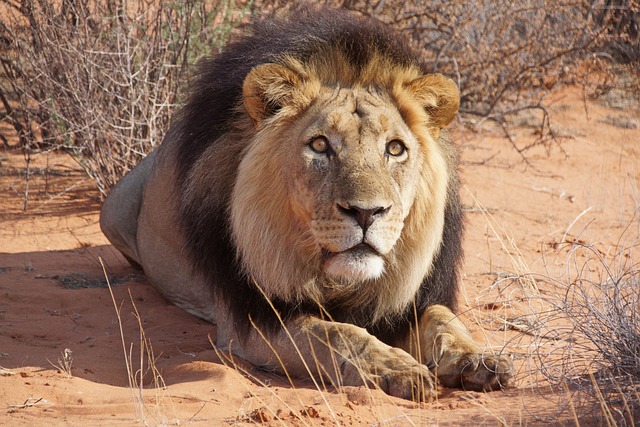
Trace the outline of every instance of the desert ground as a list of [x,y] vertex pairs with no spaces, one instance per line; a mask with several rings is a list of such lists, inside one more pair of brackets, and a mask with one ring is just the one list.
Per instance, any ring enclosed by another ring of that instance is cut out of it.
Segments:
[[[556,139],[537,142],[542,111],[532,110],[513,117],[508,138],[501,127],[487,119],[472,130],[457,123],[451,132],[462,150],[463,199],[468,215],[460,315],[479,342],[486,343],[486,350],[512,353],[517,371],[515,388],[488,393],[441,389],[437,402],[418,404],[389,397],[377,390],[349,387],[338,389],[302,380],[291,383],[284,377],[256,370],[241,360],[218,353],[214,347],[216,328],[174,307],[154,291],[139,270],[132,269],[99,231],[100,198],[91,181],[68,156],[58,153],[41,154],[31,158],[27,206],[23,211],[26,183],[24,154],[15,147],[0,148],[0,425],[189,425],[398,426],[445,425],[607,425],[597,399],[591,401],[571,385],[559,386],[545,375],[568,343],[558,335],[567,328],[560,317],[544,317],[555,298],[579,276],[602,282],[607,280],[607,266],[614,274],[639,265],[640,219],[640,107],[637,95],[618,89],[593,98],[585,88],[577,85],[556,90],[544,100]],[[589,367],[592,355],[588,351],[573,366]]]

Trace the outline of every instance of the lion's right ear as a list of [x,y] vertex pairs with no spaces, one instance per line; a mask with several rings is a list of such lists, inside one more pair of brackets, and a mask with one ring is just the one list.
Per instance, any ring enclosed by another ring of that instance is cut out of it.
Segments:
[[272,116],[281,111],[285,114],[295,114],[308,105],[311,100],[305,93],[304,89],[305,83],[303,78],[296,72],[289,68],[279,64],[269,63],[254,67],[246,77],[243,84],[243,99],[244,107],[256,126],[265,119]]

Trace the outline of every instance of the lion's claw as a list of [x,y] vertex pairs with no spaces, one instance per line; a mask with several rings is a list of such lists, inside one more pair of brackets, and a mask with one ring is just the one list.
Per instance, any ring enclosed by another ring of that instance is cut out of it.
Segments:
[[447,372],[437,373],[438,380],[443,386],[451,388],[461,388],[466,390],[479,391],[491,391],[506,388],[512,385],[514,371],[512,359],[506,355],[497,355],[485,356],[479,352],[472,354],[467,354],[459,358],[453,367],[448,367]]

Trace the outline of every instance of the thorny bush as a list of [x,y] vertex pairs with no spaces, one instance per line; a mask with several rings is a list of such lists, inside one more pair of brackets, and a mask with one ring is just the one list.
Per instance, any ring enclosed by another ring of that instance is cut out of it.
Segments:
[[[63,149],[73,155],[104,196],[120,177],[159,144],[186,90],[190,65],[224,45],[235,27],[253,17],[285,12],[298,3],[281,0],[189,0],[185,1],[137,0],[130,1],[90,0],[0,0],[0,59],[3,74],[0,78],[0,119],[10,125],[27,158],[27,180],[30,155],[44,150]],[[540,133],[547,141],[552,135],[549,118],[541,102],[545,94],[573,78],[577,60],[589,53],[627,60],[639,60],[638,19],[639,3],[635,0],[581,0],[569,3],[559,0],[492,1],[400,0],[326,0],[319,2],[379,18],[407,36],[430,70],[447,74],[459,83],[462,99],[461,112],[466,122],[491,119],[503,125],[508,117],[530,107],[543,111]],[[10,137],[0,134],[6,145]]]

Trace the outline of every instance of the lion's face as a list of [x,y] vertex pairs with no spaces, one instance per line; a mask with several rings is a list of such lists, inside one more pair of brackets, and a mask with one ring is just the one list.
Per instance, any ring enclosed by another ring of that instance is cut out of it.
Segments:
[[231,226],[238,253],[246,271],[267,295],[286,300],[314,299],[319,302],[349,298],[368,304],[380,300],[378,317],[402,308],[413,298],[441,242],[448,177],[447,155],[438,139],[438,133],[453,117],[457,109],[457,90],[454,84],[441,76],[424,76],[412,69],[403,73],[392,69],[381,83],[332,84],[330,77],[317,75],[298,64],[282,65],[268,64],[255,68],[244,81],[244,106],[255,126],[255,133],[242,155],[231,201]]
[[314,243],[314,258],[320,262],[322,270],[329,276],[342,281],[365,281],[379,278],[385,270],[385,256],[391,252],[399,239],[407,216],[412,206],[422,158],[417,141],[388,97],[373,90],[361,88],[323,88],[313,104],[288,131],[286,137],[291,145],[286,167],[282,171],[287,177],[286,181],[292,211],[300,228],[309,231]]

